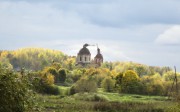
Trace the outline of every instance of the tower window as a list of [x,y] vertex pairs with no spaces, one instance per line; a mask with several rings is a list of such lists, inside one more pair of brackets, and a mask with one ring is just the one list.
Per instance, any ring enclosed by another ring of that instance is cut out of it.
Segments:
[[87,58],[85,56],[85,61],[87,61]]

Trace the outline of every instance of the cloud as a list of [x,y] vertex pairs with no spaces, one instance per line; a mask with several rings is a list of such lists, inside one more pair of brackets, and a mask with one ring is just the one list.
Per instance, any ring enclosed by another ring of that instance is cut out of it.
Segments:
[[[37,6],[39,4],[44,5],[48,5],[45,7],[50,7],[55,10],[64,12],[64,14],[68,13],[70,12],[75,14],[80,17],[83,21],[91,24],[98,25],[104,27],[127,27],[136,25],[153,24],[180,24],[180,9],[179,5],[180,3],[179,1],[171,0],[155,0],[147,1],[141,0],[135,1],[129,0],[123,1],[125,0],[60,0],[62,1],[56,0],[7,0],[3,0],[4,2],[15,3],[28,3],[33,5],[36,7],[37,13],[34,14],[36,14],[39,12]],[[45,11],[50,12],[45,8],[44,8]]]
[[75,11],[85,19],[89,22],[93,24],[108,27],[127,27],[135,25],[152,24],[156,23],[163,24],[179,24],[180,22],[180,11],[179,2],[177,1],[171,0],[173,1],[167,0],[158,0],[160,1],[154,0],[148,1],[140,0],[136,1],[128,0],[124,1],[122,0],[118,0],[118,1],[107,3],[106,2],[99,4],[96,3],[92,4],[85,4],[87,3],[81,4],[71,4],[73,3],[65,4],[70,8],[67,10],[71,10]]
[[175,25],[177,26],[173,26],[165,31],[161,34],[159,35],[155,41],[157,44],[168,45],[180,45],[180,25]]
[[[172,33],[164,33],[173,28],[172,25],[180,23],[180,8],[179,6],[180,2],[173,0],[153,0],[149,1],[141,0],[136,1],[128,0],[127,1],[123,0],[0,0],[0,49],[17,49],[23,47],[41,47],[59,50],[69,55],[77,55],[77,53],[84,43],[94,44],[98,43],[106,61],[133,61],[151,65],[174,65],[176,64],[180,66],[178,58],[180,55],[179,45],[172,48],[168,46],[161,46],[154,44],[154,40],[160,35],[171,34],[175,38],[174,34],[178,35],[179,27],[174,29]],[[92,47],[88,47],[92,51],[93,57],[96,53],[96,48]],[[157,39],[158,44],[162,42],[163,39]],[[176,38],[172,43],[176,42]]]

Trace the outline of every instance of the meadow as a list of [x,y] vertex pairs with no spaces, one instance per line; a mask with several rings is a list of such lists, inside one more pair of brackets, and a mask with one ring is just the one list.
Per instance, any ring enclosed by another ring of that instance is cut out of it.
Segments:
[[70,96],[66,95],[65,96],[65,91],[69,89],[68,87],[60,87],[59,85],[60,90],[65,90],[60,94],[62,95],[46,95],[38,94],[37,99],[38,102],[40,106],[40,111],[49,112],[128,112],[176,112],[180,112],[180,104],[177,102],[172,101],[172,100],[167,97],[163,96],[149,96],[145,95],[129,94],[124,94],[114,93],[104,92],[103,93],[102,88],[99,88],[97,93],[78,93]]

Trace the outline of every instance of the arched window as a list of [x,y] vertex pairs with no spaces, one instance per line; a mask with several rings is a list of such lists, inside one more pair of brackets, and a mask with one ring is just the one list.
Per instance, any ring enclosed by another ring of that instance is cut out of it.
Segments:
[[82,57],[80,55],[80,61],[82,61]]
[[86,55],[85,57],[85,61],[87,61]]

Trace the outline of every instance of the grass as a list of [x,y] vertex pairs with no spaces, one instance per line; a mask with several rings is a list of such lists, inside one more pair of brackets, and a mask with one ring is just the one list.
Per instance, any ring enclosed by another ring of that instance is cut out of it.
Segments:
[[68,92],[70,88],[71,87],[59,86],[58,85],[61,95],[64,96],[68,95]]
[[108,97],[110,101],[126,102],[138,102],[149,103],[153,102],[151,103],[158,102],[163,102],[168,100],[168,97],[160,96],[150,96],[144,95],[130,94],[126,94],[112,93],[104,92],[102,91],[104,90],[100,89],[99,88],[98,93],[104,95]]
[[[100,111],[107,112],[156,112],[170,112],[168,111],[175,112],[179,112],[180,110],[180,106],[178,103],[167,100],[167,97],[159,96],[147,96],[143,95],[127,94],[123,94],[113,93],[103,92],[101,88],[100,90],[99,88],[98,93],[90,93],[78,94],[80,93],[70,96],[65,96],[66,92],[70,88],[66,87],[60,87],[58,88],[62,91],[64,90],[63,94],[55,96],[53,95],[38,95],[37,98],[39,104],[42,108],[41,109],[42,112],[102,112]],[[104,98],[104,96],[109,100],[97,100],[98,98],[101,99],[102,95]],[[99,97],[96,99],[97,95]],[[63,95],[64,97],[61,96]]]

